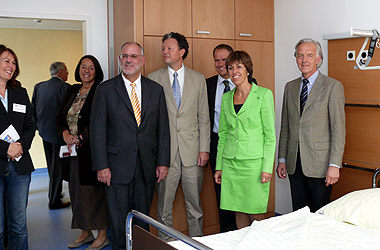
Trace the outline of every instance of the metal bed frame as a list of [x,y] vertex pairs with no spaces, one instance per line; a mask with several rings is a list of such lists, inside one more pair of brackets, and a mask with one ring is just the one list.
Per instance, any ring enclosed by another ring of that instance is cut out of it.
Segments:
[[144,214],[135,210],[132,210],[132,211],[128,213],[126,225],[126,231],[127,249],[130,250],[132,249],[132,218],[135,217],[153,226],[159,230],[183,242],[196,249],[203,250],[212,250],[212,248],[210,248],[204,245],[199,242],[194,240],[188,236],[183,234],[176,230],[160,223],[159,222]]
[[[127,249],[130,250],[132,249],[132,222],[133,216],[153,226],[159,230],[171,236],[176,239],[181,241],[196,249],[203,250],[212,250],[212,249],[198,242],[174,229],[162,224],[148,216],[142,213],[135,210],[133,210],[127,215],[126,229],[126,233]],[[372,188],[377,188],[376,179],[377,181],[377,176],[380,172],[380,169],[363,169],[359,167],[343,164],[347,167],[354,168],[359,168],[368,171],[373,172],[372,183]]]

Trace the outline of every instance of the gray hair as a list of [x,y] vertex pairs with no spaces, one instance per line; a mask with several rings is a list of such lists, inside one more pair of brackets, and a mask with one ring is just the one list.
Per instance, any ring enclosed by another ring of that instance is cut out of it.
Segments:
[[61,69],[62,71],[65,67],[65,63],[61,62],[53,62],[50,67],[50,72],[51,76],[54,76],[58,74]]
[[141,52],[141,55],[144,56],[144,50],[143,48],[139,43],[135,42],[128,42],[124,43],[121,47],[121,50],[127,45],[135,44],[136,45],[140,48]]
[[297,51],[299,46],[304,43],[313,43],[316,47],[316,51],[318,55],[319,57],[320,55],[321,59],[317,66],[317,68],[320,68],[323,62],[323,55],[321,46],[319,42],[310,38],[303,38],[296,44],[295,49],[294,56],[297,57]]

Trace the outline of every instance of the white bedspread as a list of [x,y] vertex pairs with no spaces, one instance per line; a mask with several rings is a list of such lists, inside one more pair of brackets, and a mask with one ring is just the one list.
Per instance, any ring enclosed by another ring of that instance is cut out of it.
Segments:
[[[369,249],[373,250],[380,249],[380,231],[362,228],[337,221],[326,216],[312,213],[310,213],[309,208],[306,207],[295,212],[261,221],[256,221],[249,227],[230,232],[201,237],[195,237],[194,239],[216,250],[246,249],[285,250],[295,250],[302,249],[315,250],[324,249],[364,250]],[[177,241],[169,243],[178,249],[194,249],[184,243]]]

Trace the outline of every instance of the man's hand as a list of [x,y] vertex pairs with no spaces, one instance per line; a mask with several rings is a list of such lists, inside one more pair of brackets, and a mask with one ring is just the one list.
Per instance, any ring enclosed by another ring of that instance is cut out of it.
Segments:
[[215,174],[214,175],[214,179],[217,184],[221,184],[222,172],[221,170],[216,170]]
[[284,162],[279,162],[277,167],[277,171],[276,169],[278,177],[282,179],[285,179],[287,175],[287,170],[286,163]]
[[168,168],[170,167],[164,166],[157,166],[156,169],[156,176],[158,179],[157,178],[157,183],[161,183],[159,182],[163,180],[167,177],[168,173]]
[[97,173],[97,177],[98,181],[99,181],[106,184],[108,186],[110,186],[111,178],[111,172],[109,168],[105,168],[107,169],[98,170]]
[[326,181],[326,186],[332,185],[338,182],[340,176],[339,169],[339,168],[333,166],[329,166],[326,173],[326,178],[325,183]]
[[207,152],[199,152],[198,158],[198,162],[197,164],[198,166],[202,166],[202,167],[206,165],[209,159],[209,153]]

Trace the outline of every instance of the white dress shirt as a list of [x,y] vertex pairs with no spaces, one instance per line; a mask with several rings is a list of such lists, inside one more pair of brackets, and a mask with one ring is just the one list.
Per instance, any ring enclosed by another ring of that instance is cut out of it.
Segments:
[[184,65],[182,64],[181,68],[176,71],[173,70],[173,69],[168,66],[168,69],[169,77],[171,85],[173,85],[174,76],[172,75],[176,72],[177,72],[178,76],[177,77],[180,87],[180,94],[182,98],[183,93],[185,72],[184,71]]
[[218,74],[217,86],[216,91],[215,99],[214,118],[213,131],[214,133],[218,133],[219,127],[219,122],[221,106],[222,98],[224,91],[225,86],[223,82],[224,80],[228,80],[229,82],[230,91],[234,89],[235,87],[230,78],[226,79],[225,79]]
[[[137,95],[138,100],[140,107],[140,111],[141,109],[141,88],[142,90],[141,83],[141,73],[139,76],[134,82],[136,84],[135,91]],[[128,93],[130,100],[132,100],[132,95],[131,97],[132,88],[131,83],[127,78],[126,79],[122,73],[122,77]]]

